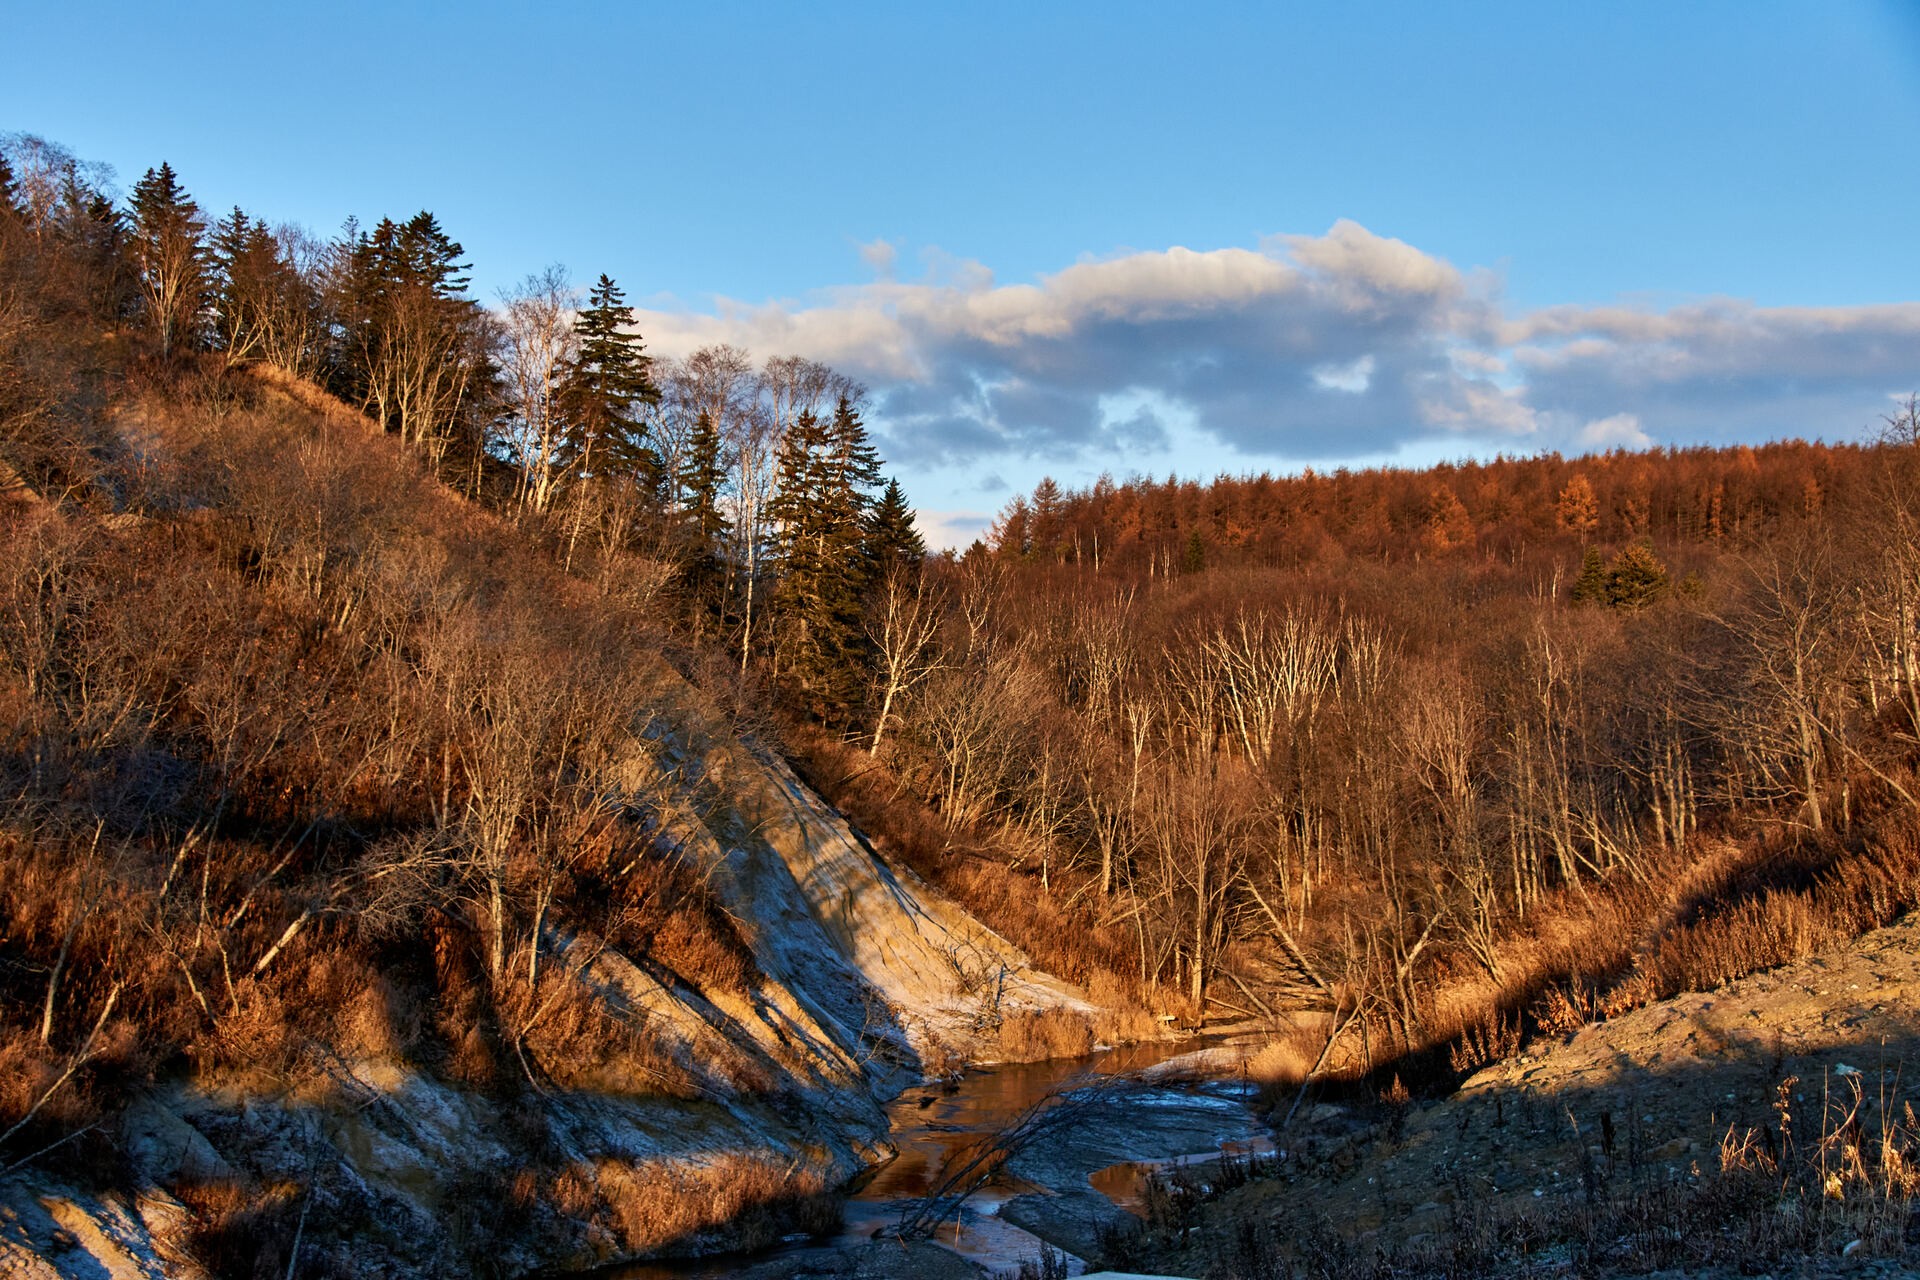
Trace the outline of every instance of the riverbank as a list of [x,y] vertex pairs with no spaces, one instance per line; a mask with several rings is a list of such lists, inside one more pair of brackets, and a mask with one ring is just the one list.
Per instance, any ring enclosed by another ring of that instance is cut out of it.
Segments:
[[1396,1276],[1684,1273],[1688,1275],[1913,1274],[1920,1261],[1920,1128],[1920,919],[1910,916],[1827,953],[1596,1023],[1485,1068],[1443,1101],[1378,1106],[1369,1117],[1325,1107],[1279,1139],[1283,1150],[1247,1179],[1190,1176],[1167,1201],[1168,1212],[1107,1260],[1152,1271],[1228,1278],[1285,1274],[1290,1266],[1336,1277],[1386,1267]]

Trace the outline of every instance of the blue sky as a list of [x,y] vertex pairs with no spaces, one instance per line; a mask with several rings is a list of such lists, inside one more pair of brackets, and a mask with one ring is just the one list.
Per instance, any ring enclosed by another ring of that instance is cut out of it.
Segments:
[[1920,3],[1503,5],[897,5],[34,5],[0,2],[0,130],[37,132],[133,177],[165,157],[201,201],[331,230],[344,219],[431,208],[470,252],[482,296],[552,262],[624,282],[663,355],[709,340],[828,359],[874,386],[876,428],[928,523],[959,536],[1045,472],[1080,483],[1103,471],[1193,474],[1541,449],[1860,433],[1920,369]]

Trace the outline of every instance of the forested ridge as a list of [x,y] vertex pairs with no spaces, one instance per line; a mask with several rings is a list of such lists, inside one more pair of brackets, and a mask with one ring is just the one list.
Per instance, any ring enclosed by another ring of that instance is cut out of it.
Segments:
[[[614,797],[662,656],[738,732],[778,748],[875,840],[1102,1004],[1197,1025],[1308,1010],[1323,1016],[1291,1070],[1433,1089],[1533,1036],[1781,962],[1888,921],[1920,896],[1920,411],[1910,398],[1852,441],[1513,458],[1432,468],[1038,486],[965,552],[928,555],[867,431],[867,390],[815,361],[711,347],[676,361],[649,358],[619,283],[544,271],[490,303],[472,296],[463,249],[429,212],[321,238],[238,210],[212,217],[163,163],[121,197],[106,174],[42,139],[0,140],[0,859],[10,882],[0,923],[0,1158],[93,1177],[115,1160],[104,1118],[146,1083],[198,1069],[293,1073],[317,1045],[402,1054],[459,1085],[505,1098],[640,1073],[661,1096],[697,1097],[704,1086],[634,1028],[604,1019],[542,947],[552,929],[585,929],[716,999],[756,980],[744,931],[650,812]],[[208,1202],[206,1244],[287,1234],[294,1201],[260,1192],[244,1208]],[[1086,1049],[1095,1029],[1033,1020],[1004,1028],[1008,1054]],[[475,1198],[511,1230],[522,1187]],[[724,1072],[746,1094],[772,1087],[747,1055]]]

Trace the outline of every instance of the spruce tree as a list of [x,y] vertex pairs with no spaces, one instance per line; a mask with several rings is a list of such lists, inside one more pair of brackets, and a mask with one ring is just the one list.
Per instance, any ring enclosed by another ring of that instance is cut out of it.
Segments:
[[1596,604],[1605,603],[1607,599],[1607,578],[1606,567],[1600,550],[1589,546],[1584,552],[1582,569],[1571,588],[1571,600],[1577,604]]
[[776,608],[780,617],[782,664],[822,718],[836,719],[852,707],[866,681],[868,657],[862,622],[864,595],[870,581],[870,563],[865,555],[871,502],[868,491],[879,479],[879,463],[859,416],[848,397],[842,395],[830,420],[805,412],[785,432],[778,458],[778,488],[769,513],[778,526]]
[[1206,560],[1205,544],[1198,529],[1190,531],[1186,542],[1182,559],[1182,572],[1190,574],[1204,571]]
[[683,495],[682,514],[692,546],[687,577],[697,605],[718,610],[724,573],[724,543],[731,526],[721,507],[722,491],[728,475],[728,464],[719,434],[709,413],[702,411],[697,417],[688,446],[686,459],[675,477]]
[[1063,496],[1058,483],[1050,476],[1046,476],[1035,486],[1030,504],[1027,528],[1028,553],[1034,557],[1058,560],[1064,558]]
[[927,554],[925,544],[914,523],[914,514],[897,479],[890,477],[867,519],[867,557],[874,581],[880,581],[896,566],[918,567]]
[[1606,599],[1612,607],[1627,611],[1637,611],[1650,605],[1664,595],[1669,585],[1669,575],[1665,567],[1654,555],[1650,546],[1644,542],[1634,542],[1621,549],[1608,568],[1606,580]]
[[271,313],[285,300],[283,295],[295,285],[292,269],[283,261],[276,238],[263,221],[251,218],[236,206],[230,215],[216,223],[211,239],[211,255],[214,267],[213,304],[214,338],[217,346],[235,359],[250,355],[262,344]]
[[827,439],[831,460],[831,483],[834,493],[847,503],[847,512],[857,517],[871,503],[869,491],[880,483],[881,464],[864,426],[848,395],[843,392],[837,399],[835,412],[829,423]]
[[469,281],[463,247],[445,233],[432,213],[423,210],[402,224],[383,218],[368,235],[350,223],[344,240],[336,245],[329,304],[334,314],[333,388],[412,444],[425,446],[437,460],[456,439],[474,450],[474,462],[479,463],[480,409],[494,371],[485,346],[482,310],[465,292]]
[[20,220],[23,216],[19,202],[16,179],[10,162],[4,153],[0,153],[0,219],[11,221]]
[[639,413],[641,407],[659,403],[660,395],[650,376],[650,361],[637,334],[630,332],[635,316],[616,283],[603,273],[590,291],[589,304],[574,324],[581,345],[563,378],[557,394],[564,421],[563,462],[581,476],[631,476],[647,494],[658,495],[666,478],[661,457],[647,442],[647,429]]
[[196,204],[181,187],[168,163],[149,170],[135,186],[130,201],[133,218],[132,252],[148,320],[158,335],[162,359],[194,341],[207,290],[205,223]]

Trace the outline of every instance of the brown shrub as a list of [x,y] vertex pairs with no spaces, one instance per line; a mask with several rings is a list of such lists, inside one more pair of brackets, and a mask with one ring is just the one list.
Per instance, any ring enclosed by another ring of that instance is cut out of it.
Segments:
[[1664,996],[1695,989],[1710,989],[1747,974],[1801,958],[1852,933],[1841,930],[1822,907],[1805,895],[1770,891],[1758,900],[1749,900],[1710,914],[1667,935],[1645,963],[1656,989]]
[[40,1044],[36,1032],[23,1027],[0,1027],[0,1129],[9,1128],[24,1117],[44,1096],[45,1101],[28,1130],[24,1130],[8,1146],[31,1149],[41,1141],[49,1141],[91,1123],[101,1111],[88,1090],[89,1077],[83,1074],[57,1089],[53,1089],[65,1067],[64,1056]]
[[516,1038],[528,1059],[527,1067],[511,1066],[515,1072],[531,1068],[562,1087],[686,1099],[710,1098],[709,1076],[724,1079],[741,1093],[771,1093],[779,1083],[763,1062],[730,1043],[710,1042],[708,1056],[695,1068],[685,1063],[642,1022],[616,1012],[590,984],[556,962],[541,974],[538,992],[528,989],[523,972],[515,971],[501,984],[497,1009],[509,1040]]
[[280,995],[267,984],[244,978],[234,988],[234,1000],[226,1011],[215,1004],[216,1018],[210,1031],[199,1039],[195,1053],[205,1065],[237,1069],[284,1070],[293,1061],[299,1041],[290,1023],[289,1013]]
[[762,975],[738,923],[710,886],[674,854],[629,833],[595,832],[590,855],[581,859],[563,883],[555,906],[568,918],[582,922],[630,958],[649,957],[691,985],[706,990],[748,995]]

